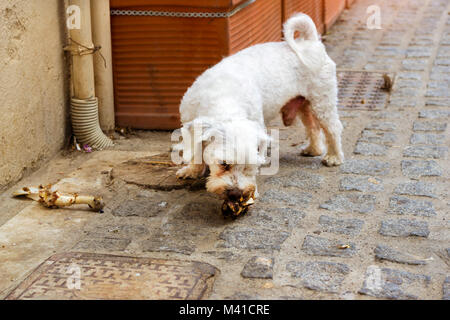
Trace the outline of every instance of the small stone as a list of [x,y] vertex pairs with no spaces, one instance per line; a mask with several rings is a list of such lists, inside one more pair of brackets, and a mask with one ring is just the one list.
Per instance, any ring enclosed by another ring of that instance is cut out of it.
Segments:
[[284,205],[297,206],[301,208],[306,208],[309,204],[312,199],[312,195],[308,193],[302,192],[287,192],[280,190],[269,190],[263,194],[260,200],[263,203],[279,204]]
[[384,35],[379,44],[382,45],[398,45],[401,41],[401,37],[399,36],[392,36]]
[[384,245],[378,245],[374,250],[376,258],[380,260],[385,260],[389,261],[403,264],[418,265],[424,265],[428,262],[426,260],[415,257],[410,254],[399,251]]
[[321,256],[342,257],[349,257],[353,256],[356,252],[355,243],[346,243],[339,241],[326,239],[326,238],[307,235],[303,243],[302,250],[311,255]]
[[419,118],[436,119],[440,119],[445,118],[450,116],[450,110],[421,110],[419,113]]
[[450,300],[450,276],[447,276],[443,284],[443,300]]
[[413,178],[417,178],[423,176],[442,176],[442,170],[438,164],[433,160],[403,160],[401,163],[402,172],[405,176]]
[[414,97],[412,98],[407,97],[403,96],[396,96],[394,92],[390,99],[389,104],[391,106],[397,107],[400,108],[412,108],[416,107],[417,103],[417,98]]
[[319,224],[321,225],[324,232],[329,232],[338,234],[353,235],[358,235],[361,231],[365,221],[358,219],[338,219],[328,216],[322,215],[319,219]]
[[406,59],[402,61],[402,66],[404,70],[413,71],[424,71],[428,63],[428,60],[426,59]]
[[324,178],[320,175],[300,170],[298,170],[283,176],[276,176],[268,178],[265,182],[269,184],[285,187],[294,187],[298,188],[311,190],[312,189],[316,189],[320,188],[322,181],[323,183]]
[[443,84],[447,86],[446,88],[441,88],[443,87],[437,88],[431,88],[429,86],[425,94],[426,97],[445,98],[446,98],[450,97],[450,93],[448,90],[448,84]]
[[380,156],[385,155],[387,151],[387,147],[383,145],[371,143],[361,142],[357,142],[354,152],[356,154],[366,155],[370,156]]
[[372,192],[376,192],[383,191],[384,189],[381,179],[375,178],[368,176],[344,176],[340,181],[340,191],[351,191]]
[[415,133],[411,136],[410,143],[414,145],[420,144],[431,145],[439,145],[444,143],[445,137],[444,135],[439,134],[419,133]]
[[369,130],[390,131],[394,131],[396,128],[396,124],[395,124],[391,122],[375,122],[370,124],[364,129]]
[[436,215],[432,202],[428,201],[411,199],[406,197],[400,196],[394,196],[390,198],[388,213],[395,214],[401,214],[399,215],[408,214],[412,214],[418,216],[427,216],[427,217]]
[[428,223],[424,221],[419,221],[411,219],[399,219],[397,220],[388,220],[382,221],[381,226],[379,233],[385,236],[400,237],[416,236],[421,237],[428,237],[429,234]]
[[228,227],[220,234],[219,238],[225,242],[221,245],[227,248],[233,247],[243,249],[265,249],[280,250],[282,244],[290,234],[288,232],[280,231],[276,231],[268,229],[256,229],[252,227],[238,226],[233,227]]
[[339,117],[342,118],[354,118],[358,117],[359,114],[357,112],[351,111],[353,112],[349,112],[339,109],[338,108]]
[[168,235],[164,235],[157,233],[147,240],[144,240],[141,244],[144,252],[172,252],[186,255],[190,255],[194,252],[196,248],[195,244],[191,241],[187,239],[180,239],[172,237]]
[[[424,25],[420,28],[416,29],[415,34],[416,35],[423,35],[432,34],[435,28],[435,25],[431,26]],[[423,25],[423,21],[419,23],[422,23]]]
[[397,136],[393,133],[389,132],[380,132],[369,130],[363,130],[361,136],[358,140],[359,143],[360,141],[386,145],[391,146],[397,140]]
[[412,181],[414,182],[409,182],[400,184],[395,188],[394,193],[402,195],[406,195],[423,196],[429,197],[436,198],[436,196],[434,192],[435,191],[435,187],[433,184],[425,182],[419,181]]
[[[450,80],[441,81],[431,80],[427,82],[427,88],[432,89],[448,89],[449,83],[450,85]],[[436,98],[431,97],[427,99],[426,98],[427,106],[429,103],[427,102],[434,102],[438,103],[437,106],[446,106],[438,104],[444,102],[439,99],[439,97],[434,97]],[[442,67],[433,67],[436,68],[444,68]]]
[[410,88],[417,89],[422,87],[422,81],[418,80],[404,79],[398,79],[395,83],[395,87],[397,90],[397,88],[401,89]]
[[437,159],[446,157],[447,151],[448,153],[448,147],[438,146],[418,145],[420,146],[409,146],[404,149],[403,155],[404,157],[427,158],[432,158]]
[[[368,63],[364,66],[364,70],[369,71],[387,70],[388,69],[393,66],[396,66],[397,62],[393,59],[382,59],[384,60],[379,60],[376,62]],[[347,68],[353,67],[351,63],[347,63],[349,64],[344,66]]]
[[450,102],[449,104],[448,99],[432,99],[428,98],[426,101],[426,106],[433,106],[444,107],[448,107],[450,106]]
[[305,217],[305,213],[299,210],[293,208],[287,207],[271,208],[255,207],[250,210],[248,214],[244,216],[241,220],[242,223],[253,226],[257,226],[264,227],[275,230],[279,229],[282,230],[291,230],[297,226],[299,221]]
[[[436,72],[449,74],[450,72],[450,66],[433,66],[432,71],[432,72]],[[450,49],[449,52],[450,54]]]
[[[440,43],[442,46],[446,45],[446,46],[450,45],[450,33],[448,33],[444,35],[441,39]],[[446,58],[443,56],[439,57],[442,58]]]
[[413,97],[418,97],[420,94],[420,90],[417,89],[419,88],[409,87],[401,87],[397,85],[393,91],[392,97],[397,97],[402,96],[410,98]]
[[294,167],[296,169],[308,169],[317,170],[323,167],[320,157],[304,157],[300,156],[298,152],[292,153],[284,153],[280,154],[280,166]]
[[413,130],[416,131],[434,131],[441,132],[445,131],[447,127],[447,123],[438,122],[432,121],[433,122],[423,121],[415,121],[413,125]]
[[330,199],[324,203],[320,205],[320,208],[338,212],[366,213],[372,212],[375,208],[375,204],[376,200],[375,196],[367,194],[349,194],[339,194],[334,196]]
[[442,73],[437,71],[432,71],[429,77],[430,81],[443,81],[443,82],[447,80],[448,79],[448,75],[446,73]]
[[272,279],[273,277],[273,272],[274,258],[268,258],[264,257],[254,256],[246,263],[240,275],[245,278],[251,278]]
[[376,119],[397,119],[401,117],[400,113],[396,112],[391,112],[379,111],[370,114],[370,117]]
[[328,292],[338,292],[342,283],[350,272],[350,268],[346,265],[341,263],[327,262],[303,262],[291,261],[286,265],[286,269],[290,272],[292,277],[300,278],[301,282],[300,285],[312,290]]
[[422,80],[422,76],[421,73],[415,72],[399,72],[398,74],[398,78],[401,79],[418,80]]
[[415,36],[410,42],[410,45],[433,45],[433,41],[430,39],[426,37]]
[[377,47],[374,53],[376,56],[389,57],[403,56],[405,53],[405,51],[400,49],[396,47],[378,46],[380,47]]
[[379,175],[383,176],[389,174],[390,168],[389,163],[368,159],[350,159],[345,161],[343,165],[341,165],[341,172],[344,173],[360,174],[367,175]]
[[[417,292],[420,292],[427,288],[431,281],[429,276],[392,269],[386,268],[379,268],[378,266],[372,265],[367,268],[363,285],[359,292],[359,293],[372,296],[379,298],[396,299],[418,299]],[[420,297],[423,299],[427,297]]]
[[409,47],[406,52],[407,59],[408,58],[423,58],[430,57],[432,52],[432,47]]
[[440,58],[435,60],[435,65],[444,66],[450,66],[450,59],[448,58]]

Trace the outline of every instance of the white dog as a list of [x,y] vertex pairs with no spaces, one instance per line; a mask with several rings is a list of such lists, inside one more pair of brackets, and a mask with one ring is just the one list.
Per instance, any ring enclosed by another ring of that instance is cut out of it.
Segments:
[[[200,140],[192,141],[184,152],[190,163],[177,172],[177,178],[197,178],[204,175],[209,165],[210,173],[206,186],[208,191],[219,195],[222,199],[242,203],[257,197],[256,178],[259,166],[265,161],[262,152],[270,139],[266,132],[265,122],[282,114],[284,125],[290,125],[298,114],[305,126],[310,144],[302,150],[302,155],[317,156],[324,154],[321,129],[326,139],[327,152],[323,159],[323,163],[328,166],[340,165],[344,158],[341,146],[342,125],[337,112],[337,85],[335,64],[328,56],[324,46],[320,41],[316,28],[310,17],[304,14],[296,14],[284,24],[284,41],[255,45],[226,58],[200,75],[184,95],[180,107],[182,130],[189,130],[194,137],[194,128],[199,126],[203,129]],[[236,151],[238,157],[243,154],[245,161],[237,162],[230,151]],[[195,152],[201,152],[200,162],[194,162]],[[252,155],[257,154],[253,162],[248,160]],[[295,40],[294,35],[298,30],[300,37]]]

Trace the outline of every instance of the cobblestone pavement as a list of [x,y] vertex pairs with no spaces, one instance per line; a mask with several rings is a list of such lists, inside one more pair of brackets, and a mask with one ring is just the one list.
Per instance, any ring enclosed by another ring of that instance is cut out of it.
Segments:
[[[276,176],[259,177],[260,199],[247,215],[234,221],[224,219],[219,213],[220,201],[203,191],[156,191],[110,179],[109,174],[112,166],[125,160],[150,154],[130,146],[137,138],[121,141],[115,151],[98,152],[78,170],[58,183],[62,187],[84,186],[89,190],[102,193],[108,203],[105,214],[97,215],[75,210],[64,214],[67,220],[47,224],[53,226],[58,225],[60,232],[51,234],[41,225],[28,236],[26,249],[20,243],[2,256],[11,260],[0,268],[0,293],[5,295],[31,270],[53,253],[70,250],[156,258],[170,258],[206,262],[221,270],[209,298],[218,299],[450,299],[450,231],[448,219],[449,205],[448,118],[450,114],[450,23],[447,0],[413,1],[374,1],[359,0],[350,10],[346,10],[324,39],[327,50],[340,69],[395,72],[395,81],[388,106],[381,110],[341,110],[341,119],[345,126],[343,140],[346,162],[341,167],[329,168],[322,166],[319,158],[299,157],[299,146],[307,141],[301,124],[294,128],[280,128],[280,170]],[[13,235],[13,228],[30,215],[26,209],[0,227],[0,241],[9,244],[20,235]],[[366,29],[366,8],[373,4],[380,5],[382,30]],[[169,134],[158,134],[156,139],[163,141],[161,151],[167,151],[170,144]],[[27,256],[17,254],[17,250],[26,250]],[[48,218],[48,210],[40,214]],[[60,209],[53,214],[63,214]]]

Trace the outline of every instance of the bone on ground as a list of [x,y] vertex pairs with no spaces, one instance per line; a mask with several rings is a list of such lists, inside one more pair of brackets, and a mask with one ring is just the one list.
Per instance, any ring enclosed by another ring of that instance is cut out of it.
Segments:
[[289,101],[287,104],[282,107],[281,111],[282,115],[283,123],[286,127],[292,125],[300,110],[306,102],[305,98],[301,96],[299,96]]

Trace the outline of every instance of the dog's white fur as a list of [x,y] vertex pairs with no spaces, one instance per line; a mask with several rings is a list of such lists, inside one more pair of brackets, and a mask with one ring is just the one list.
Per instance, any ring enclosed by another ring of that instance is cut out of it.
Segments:
[[[280,116],[281,108],[294,97],[303,96],[309,103],[310,113],[325,134],[328,150],[323,159],[324,164],[331,166],[341,164],[344,158],[341,146],[342,125],[337,112],[337,85],[335,64],[328,56],[324,46],[320,41],[314,24],[310,17],[304,14],[296,14],[284,24],[284,36],[286,41],[260,44],[248,48],[226,58],[200,75],[184,95],[180,107],[181,119],[184,129],[192,131],[196,124],[203,126],[202,146],[208,148],[202,158],[209,158],[208,163],[211,173],[207,183],[207,190],[220,195],[225,198],[227,190],[238,189],[244,192],[246,196],[257,196],[255,177],[259,166],[264,160],[264,155],[258,154],[256,164],[240,164],[234,165],[225,170],[221,162],[235,163],[234,159],[228,158],[217,141],[211,141],[211,137],[225,137],[226,146],[236,150],[238,154],[250,151],[256,153],[267,144],[269,137],[266,133],[265,122]],[[320,130],[315,130],[309,121],[301,117],[306,127],[311,144],[302,151],[307,155],[319,155],[323,152]],[[177,172],[178,178],[197,178],[205,173],[205,161],[201,164],[196,164],[191,160],[190,164]],[[294,39],[294,34],[298,30],[301,38]],[[190,148],[195,149],[199,147],[192,143]],[[236,140],[242,144],[236,146]]]

